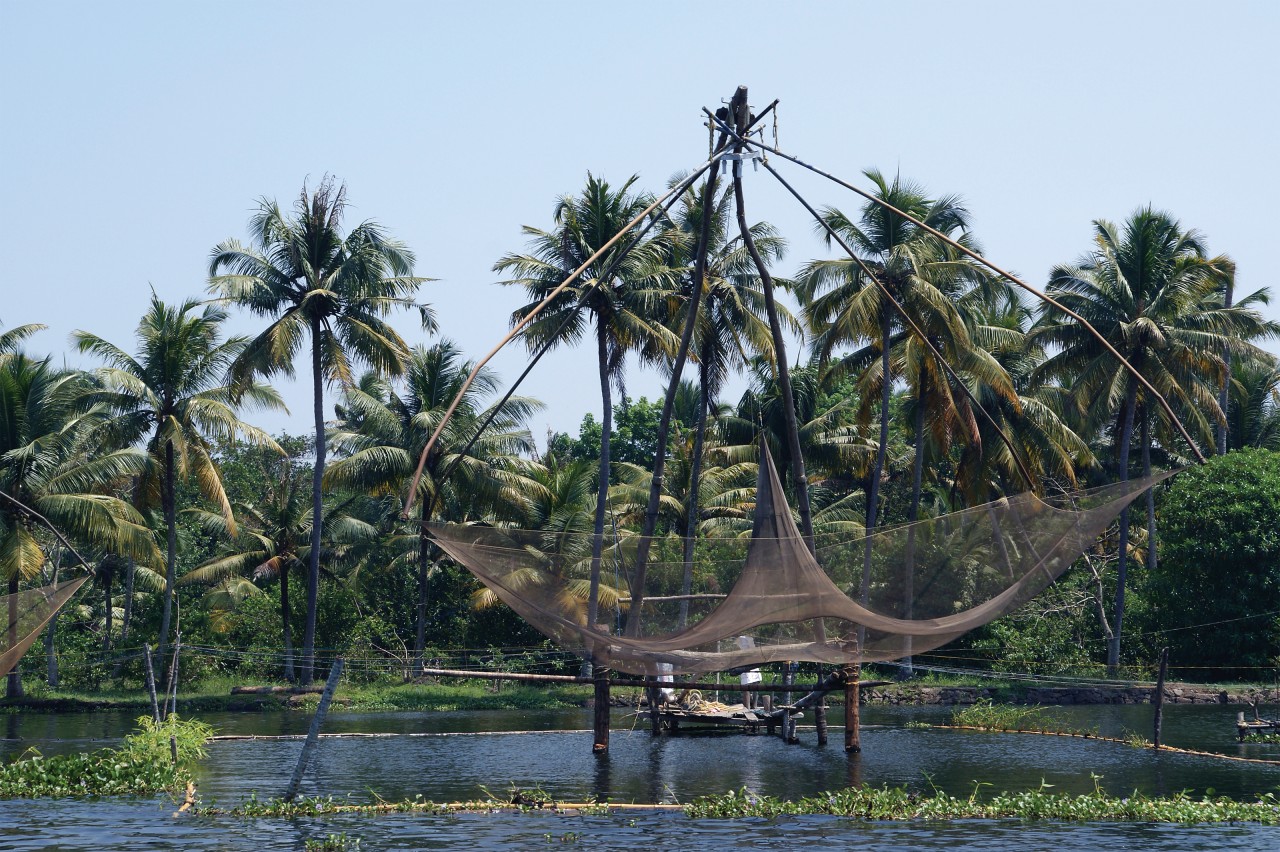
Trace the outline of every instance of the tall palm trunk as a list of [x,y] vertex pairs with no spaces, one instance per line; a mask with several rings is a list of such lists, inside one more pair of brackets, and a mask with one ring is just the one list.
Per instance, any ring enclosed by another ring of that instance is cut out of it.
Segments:
[[[886,462],[888,444],[891,392],[889,340],[891,330],[889,308],[885,304],[881,318],[881,358],[882,382],[879,442],[872,474],[867,490],[867,496],[863,568],[860,589],[860,601],[864,605],[868,602],[870,587],[872,552],[872,535],[877,522],[880,482]],[[859,628],[860,641],[864,632]]]
[[[1222,355],[1224,364],[1223,380],[1217,396],[1223,419],[1217,426],[1216,442],[1217,454],[1226,455],[1228,434],[1227,417],[1230,403],[1229,394],[1229,389],[1231,378],[1231,355],[1229,349],[1224,347]],[[1224,306],[1228,309],[1232,307],[1233,297],[1234,274],[1226,280],[1224,298]]]
[[605,520],[607,508],[610,477],[610,437],[612,424],[611,380],[609,372],[610,353],[606,320],[602,315],[597,315],[597,334],[600,384],[602,403],[602,430],[597,497],[594,520],[587,619],[588,627],[593,629],[598,619],[599,589]]
[[[925,399],[927,388],[927,378],[922,374],[920,387],[917,391],[914,424],[914,435],[915,443],[911,501],[907,521],[912,524],[918,520],[922,493],[924,450]],[[915,528],[911,525],[908,529],[903,580],[903,619],[913,619],[914,593]],[[911,676],[913,671],[912,653],[912,640],[910,636],[904,636],[901,674],[905,677]]]
[[136,559],[130,558],[127,563],[125,582],[125,598],[122,616],[121,635],[121,642],[122,646],[126,645],[131,624],[133,609],[133,601],[136,573]]
[[281,600],[280,609],[282,624],[282,637],[284,652],[284,678],[291,683],[295,681],[294,650],[291,627],[291,619],[289,599],[289,567],[288,560],[283,560],[279,571],[280,593]]
[[[54,690],[59,687],[60,682],[56,649],[56,631],[61,610],[60,608],[54,611],[49,620],[46,631],[45,640],[47,685]],[[61,549],[55,549],[51,582],[53,586],[57,587],[60,565]]]
[[[1154,487],[1146,491],[1145,495],[1146,503],[1148,540],[1146,558],[1146,566],[1149,571],[1153,571],[1157,568],[1158,560],[1158,553],[1154,491]],[[1151,475],[1151,437],[1150,406],[1144,403],[1142,411],[1142,430],[1141,434],[1142,448],[1143,476],[1149,479]]]
[[665,396],[656,437],[657,447],[644,519],[637,547],[636,567],[631,588],[632,600],[626,624],[626,634],[632,636],[638,635],[641,628],[645,583],[652,538],[656,529],[663,482],[670,424],[676,395],[699,313],[705,277],[706,257],[717,173],[719,164],[718,160],[712,167],[704,190],[701,222],[691,294],[687,307],[687,315],[676,355],[673,361],[671,377]]
[[429,506],[434,500],[424,497],[420,503],[418,563],[418,596],[416,616],[415,641],[413,655],[415,671],[423,668],[429,585],[429,578],[431,566],[431,546],[428,533]]
[[162,614],[157,657],[163,667],[167,658],[167,646],[170,630],[176,579],[176,556],[177,544],[176,521],[176,496],[174,448],[171,440],[165,440],[165,463],[162,505],[165,519],[167,538],[166,563],[166,582],[163,598]]
[[[705,435],[709,407],[708,366],[705,359],[699,363],[699,397],[696,428],[692,456],[683,559],[683,570],[681,596],[691,595],[693,561],[699,518],[700,479],[703,459]],[[682,630],[687,625],[689,602],[687,597],[680,602],[679,626]]]
[[113,626],[113,609],[112,592],[114,568],[114,562],[109,562],[113,558],[109,555],[100,567],[100,573],[102,577],[105,606],[103,648],[104,652],[109,652],[111,648],[111,637]]
[[306,612],[301,679],[302,685],[310,685],[314,677],[315,663],[315,639],[318,601],[319,563],[322,533],[323,505],[322,481],[326,454],[326,440],[324,428],[323,391],[324,378],[321,351],[321,328],[319,319],[312,319],[311,324],[313,386],[313,407],[315,431],[315,462],[313,471],[311,540],[306,581]]
[[[8,610],[7,647],[11,648],[16,646],[18,641],[17,625],[19,614],[18,598],[19,586],[19,574],[15,571],[8,581]],[[7,682],[6,696],[11,699],[23,698],[23,691],[19,664],[15,660],[15,665],[8,675]]]
[[[1119,531],[1117,581],[1114,610],[1114,624],[1111,638],[1108,643],[1108,673],[1114,676],[1118,670],[1124,611],[1128,564],[1127,557],[1129,534],[1129,505],[1120,514]],[[1130,382],[1121,416],[1119,454],[1119,482],[1128,481],[1129,455],[1135,416],[1137,383]]]

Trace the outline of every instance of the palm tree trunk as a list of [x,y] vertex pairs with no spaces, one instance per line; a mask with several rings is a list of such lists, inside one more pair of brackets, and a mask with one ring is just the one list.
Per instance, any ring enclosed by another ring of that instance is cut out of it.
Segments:
[[[1224,420],[1217,425],[1216,446],[1218,455],[1225,455],[1227,451],[1228,428],[1226,419],[1229,409],[1229,387],[1231,379],[1231,357],[1229,349],[1224,347],[1223,353],[1224,373],[1222,384],[1219,390],[1218,401]],[[1225,308],[1232,308],[1233,296],[1234,274],[1227,279],[1225,286],[1224,303]]]
[[167,658],[167,644],[170,630],[176,578],[176,498],[174,448],[171,440],[166,440],[165,451],[164,490],[162,500],[167,536],[166,567],[166,583],[163,595],[162,617],[158,645],[158,657],[162,666]]
[[[1145,492],[1146,504],[1148,541],[1147,545],[1146,564],[1148,571],[1153,571],[1157,568],[1158,560],[1158,553],[1154,492],[1154,488],[1150,488]],[[1143,477],[1149,479],[1151,475],[1151,436],[1150,407],[1144,403],[1142,411],[1142,430],[1141,435],[1142,447]]]
[[[48,622],[45,639],[47,685],[52,689],[58,688],[60,682],[56,649],[56,631],[61,609],[59,608],[53,612]],[[56,586],[58,582],[61,554],[61,548],[56,548],[54,553],[51,584]]]
[[133,611],[133,600],[136,572],[136,560],[129,558],[126,569],[124,610],[122,615],[121,636],[121,644],[126,645]]
[[[1121,513],[1119,521],[1118,563],[1112,636],[1108,643],[1108,673],[1113,676],[1118,672],[1127,579],[1127,554],[1129,534],[1129,505]],[[1128,481],[1129,452],[1135,418],[1136,398],[1136,384],[1130,382],[1120,422],[1119,467],[1119,482]]]
[[[690,482],[683,557],[683,570],[681,595],[691,595],[693,561],[699,516],[700,479],[703,459],[705,435],[709,406],[708,370],[705,360],[699,364],[699,392],[698,415],[691,464]],[[679,626],[682,630],[687,625],[689,602],[687,598],[680,602]]]
[[282,637],[284,653],[284,678],[290,683],[294,682],[296,677],[294,662],[295,657],[291,626],[291,616],[289,598],[289,567],[288,560],[282,560],[281,566],[279,570],[280,592],[281,599],[280,610],[282,625]]
[[[7,648],[14,648],[18,642],[17,624],[19,608],[18,604],[19,582],[19,576],[15,569],[8,582],[8,608]],[[9,673],[7,679],[6,697],[11,699],[23,698],[23,692],[19,662],[15,661],[14,667]]]
[[415,670],[420,670],[423,666],[429,585],[428,587],[431,564],[430,543],[427,526],[429,505],[434,501],[425,497],[420,502],[419,537],[418,569],[418,596],[416,616],[415,642],[413,652]]
[[[922,493],[924,446],[925,398],[928,379],[922,375],[920,387],[917,391],[914,430],[915,443],[911,502],[907,521],[912,524],[918,520]],[[914,571],[915,527],[908,528],[903,581],[903,619],[913,619],[914,595]],[[912,637],[904,636],[901,674],[905,677],[911,677],[913,668],[912,657]]]
[[112,558],[109,554],[100,566],[100,573],[103,579],[103,585],[105,602],[103,647],[104,653],[111,651],[111,636],[113,625],[112,584],[114,568],[114,562],[109,562]]
[[318,601],[319,567],[322,534],[323,504],[322,482],[326,453],[326,441],[324,427],[323,388],[323,369],[321,353],[321,327],[318,319],[312,319],[311,324],[313,386],[313,408],[315,432],[315,461],[313,471],[312,502],[312,525],[306,584],[306,613],[301,680],[302,686],[310,685],[313,679],[315,662],[315,639]]
[[599,589],[605,520],[607,508],[610,477],[610,436],[612,425],[612,409],[609,367],[609,350],[606,320],[597,314],[597,334],[600,384],[602,401],[602,430],[597,499],[595,510],[587,617],[588,629],[594,629],[598,619]]
[[[867,497],[863,569],[860,590],[860,601],[864,606],[868,602],[870,586],[872,553],[872,534],[876,526],[877,519],[880,482],[886,462],[889,430],[889,410],[891,401],[890,358],[889,348],[890,334],[890,316],[887,304],[882,311],[881,322],[881,358],[882,380],[879,444],[871,477],[867,490]],[[863,632],[860,627],[859,634],[861,640]]]

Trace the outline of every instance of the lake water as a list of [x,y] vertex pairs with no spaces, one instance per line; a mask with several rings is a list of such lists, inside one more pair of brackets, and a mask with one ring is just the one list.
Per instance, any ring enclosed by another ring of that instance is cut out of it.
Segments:
[[[675,802],[744,787],[759,794],[794,797],[853,784],[896,785],[968,795],[980,781],[1008,791],[1051,785],[1059,792],[1086,792],[1098,784],[1109,793],[1163,795],[1183,790],[1244,798],[1280,789],[1280,767],[1137,750],[1116,744],[1069,738],[905,728],[910,720],[945,722],[950,711],[934,707],[869,707],[864,710],[863,754],[850,758],[841,749],[842,730],[833,726],[829,746],[818,748],[812,730],[801,729],[801,744],[789,746],[770,736],[692,734],[654,739],[621,711],[616,712],[609,757],[591,756],[588,711],[331,714],[325,732],[376,732],[396,734],[383,739],[323,738],[303,789],[309,795],[349,796],[353,801],[413,797],[445,801],[505,794],[510,787],[539,787],[560,800],[609,799],[616,802]],[[168,800],[0,801],[0,849],[299,849],[306,839],[339,832],[362,838],[361,849],[511,849],[573,847],[598,849],[791,848],[813,843],[867,849],[964,847],[978,849],[1280,849],[1280,830],[1261,827],[1033,824],[1010,821],[971,821],[941,824],[869,823],[822,817],[694,822],[670,813],[568,818],[547,815],[334,817],[304,820],[174,819]],[[196,781],[203,801],[233,806],[255,791],[264,798],[282,793],[302,745],[299,739],[214,741]],[[46,754],[112,745],[133,726],[132,714],[102,713],[87,715],[15,715],[0,719],[0,759],[11,760],[33,745]],[[1247,756],[1280,758],[1280,746],[1238,746],[1234,741],[1235,707],[1174,705],[1165,708],[1165,741],[1171,745]],[[1110,736],[1150,732],[1150,706],[1093,706],[1055,709],[1062,721]],[[221,734],[304,734],[309,719],[299,713],[202,714]]]

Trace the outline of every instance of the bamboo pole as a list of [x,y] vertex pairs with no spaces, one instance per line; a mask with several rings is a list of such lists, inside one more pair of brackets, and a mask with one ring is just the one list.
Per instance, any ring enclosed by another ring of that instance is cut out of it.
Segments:
[[314,715],[298,761],[283,799],[286,802],[292,802],[296,796],[306,767],[310,761],[333,696],[338,684],[344,664],[341,657],[334,659],[325,687]]
[[[554,675],[425,668],[419,673],[429,677],[449,677],[488,680],[507,680],[527,683],[570,684],[595,684],[595,678],[569,675]],[[744,684],[737,687],[742,692],[779,692],[790,689],[806,691],[806,695],[793,705],[797,708],[809,706],[815,701],[817,695],[841,688],[842,680],[833,673],[821,683],[810,686],[802,686],[783,682]],[[650,687],[684,689],[714,690],[725,686],[712,681],[667,682],[654,679],[636,678],[619,678],[611,681],[612,686],[645,688]],[[872,681],[861,684],[866,688],[890,684],[890,681]]]
[[146,685],[153,712],[153,719],[156,724],[160,724],[161,718],[160,711],[158,702],[152,657],[151,647],[148,643],[144,643],[144,659],[146,679]]
[[1159,750],[1161,746],[1163,705],[1164,701],[1165,681],[1167,674],[1169,648],[1165,647],[1161,650],[1157,681],[1152,697],[1154,708],[1153,750]]

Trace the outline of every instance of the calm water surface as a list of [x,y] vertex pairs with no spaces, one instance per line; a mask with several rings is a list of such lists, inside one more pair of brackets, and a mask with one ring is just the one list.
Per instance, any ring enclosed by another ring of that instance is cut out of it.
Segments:
[[[1167,794],[1183,790],[1244,798],[1280,788],[1280,767],[1180,756],[1079,739],[907,729],[908,720],[945,722],[948,708],[870,708],[864,711],[863,755],[849,759],[839,746],[843,731],[833,727],[830,746],[818,748],[812,731],[801,729],[801,745],[789,746],[767,736],[695,735],[655,739],[621,712],[615,713],[611,754],[603,759],[591,756],[586,710],[448,713],[331,714],[325,731],[392,733],[384,739],[322,739],[303,790],[306,794],[346,796],[355,801],[422,796],[436,801],[483,798],[487,789],[501,796],[510,787],[539,787],[560,799],[608,798],[614,801],[673,802],[744,787],[761,794],[794,797],[859,783],[903,785],[924,792],[934,788],[968,796],[980,781],[1010,791],[1052,784],[1057,791],[1086,792],[1097,784],[1111,793]],[[942,824],[878,824],[819,817],[691,822],[674,813],[606,817],[496,816],[341,818],[297,820],[173,819],[171,802],[146,800],[0,802],[0,849],[301,849],[306,839],[341,831],[362,838],[361,849],[518,849],[563,846],[598,849],[795,848],[809,843],[866,849],[962,847],[976,849],[1280,849],[1280,830],[1245,826],[1200,828],[1136,825],[1070,825],[980,821]],[[215,741],[197,780],[203,800],[231,806],[254,792],[264,797],[281,794],[302,747],[299,740]],[[114,745],[133,725],[132,714],[101,713],[89,715],[21,715],[0,719],[0,760],[11,760],[31,746],[47,754]],[[1173,706],[1165,708],[1165,740],[1171,745],[1249,756],[1280,758],[1280,746],[1239,746],[1233,741],[1235,707]],[[1149,736],[1150,706],[1092,706],[1055,709],[1062,721],[1113,737],[1133,731]],[[299,714],[204,714],[221,734],[304,734],[309,719]]]

